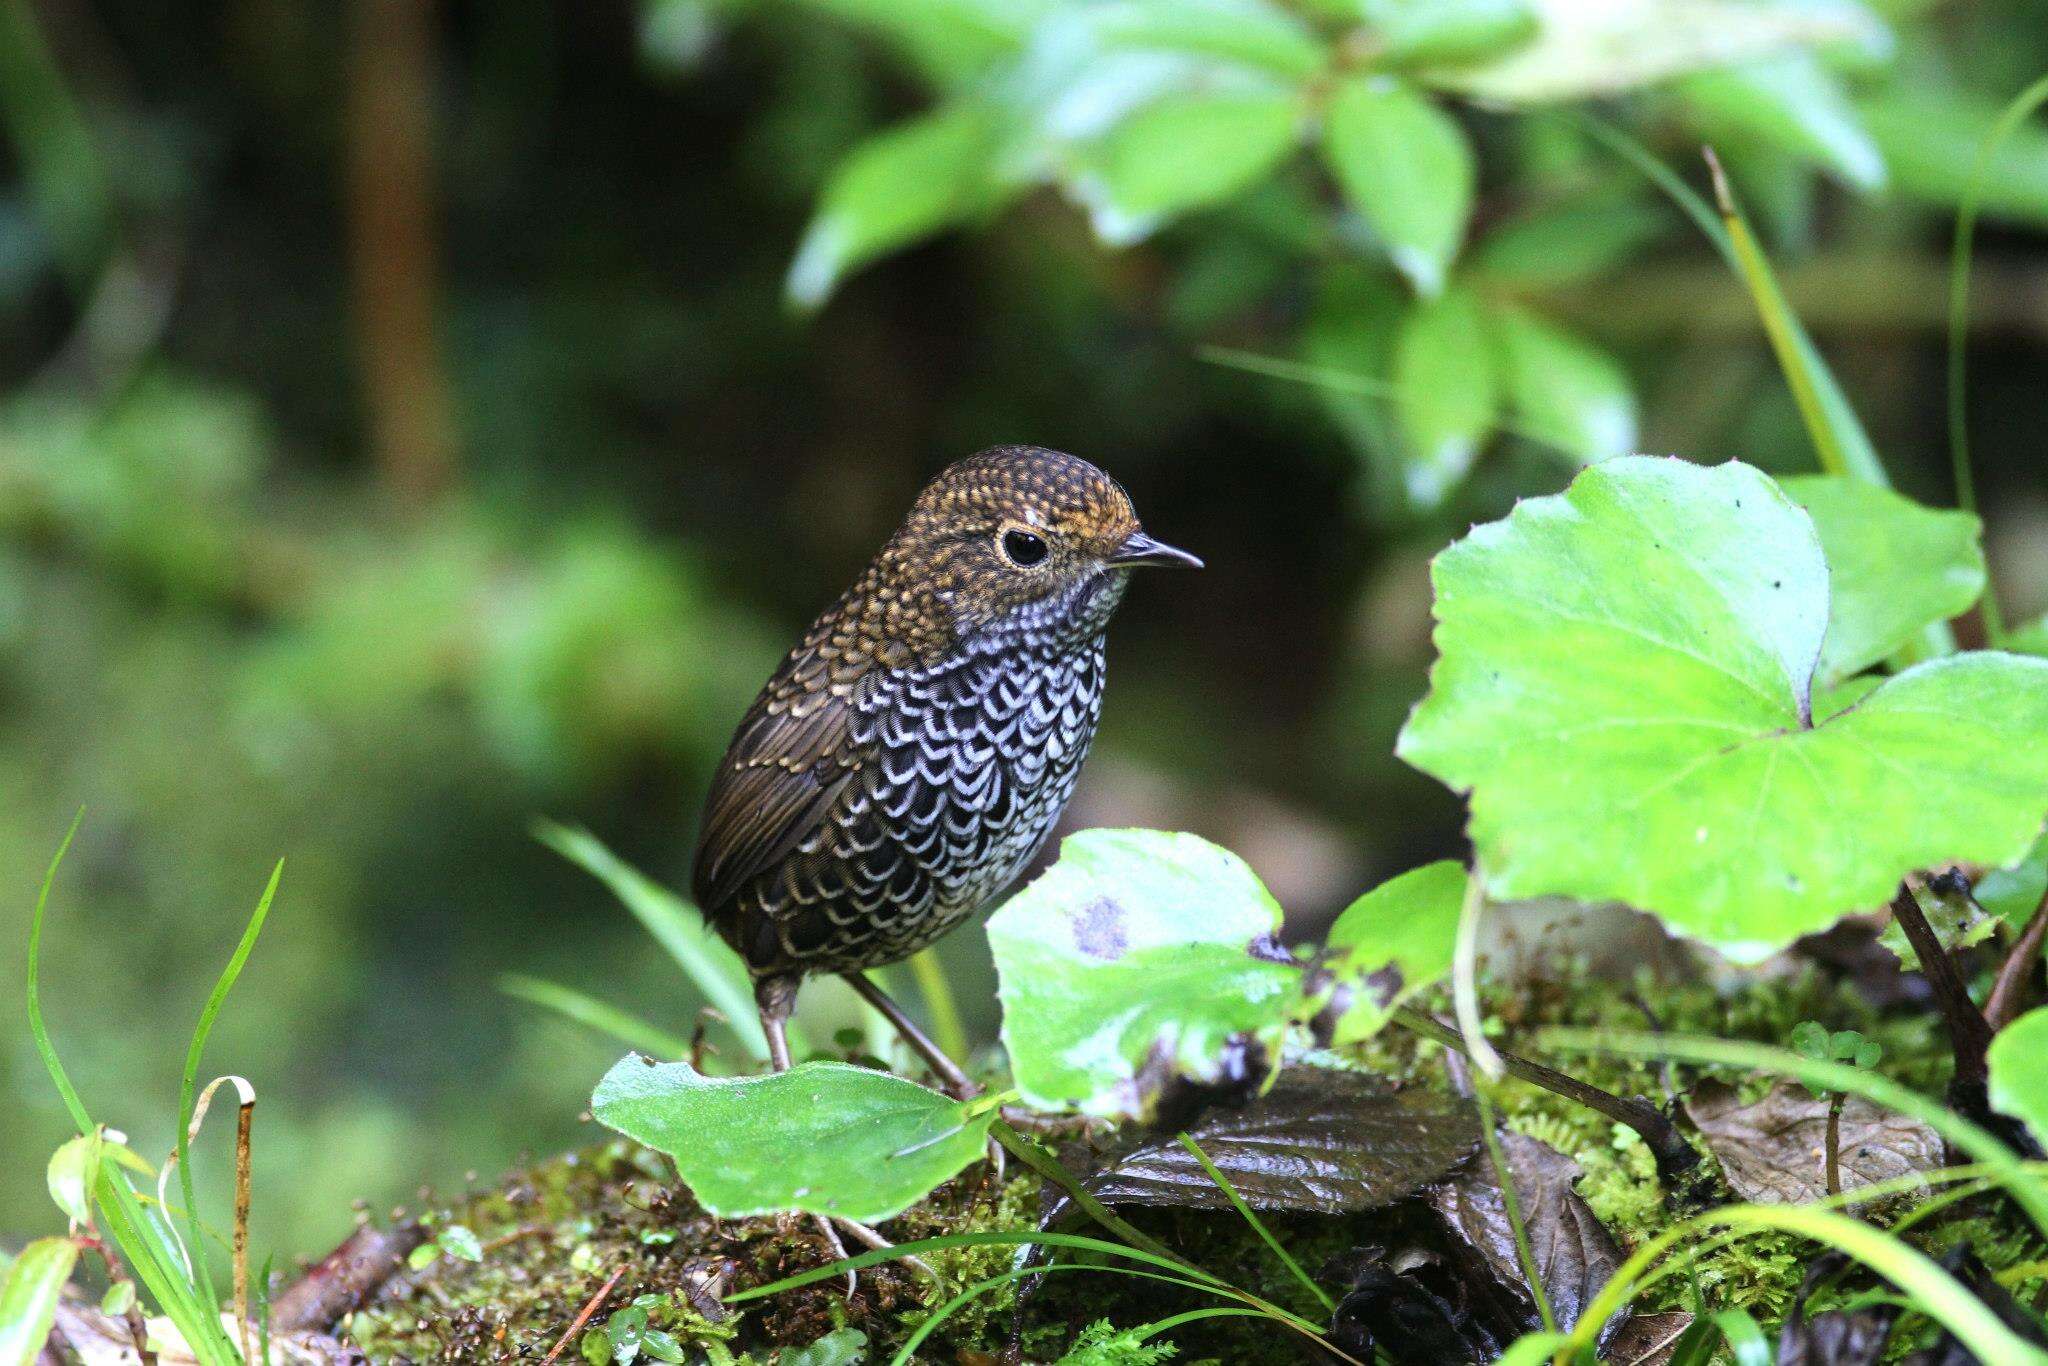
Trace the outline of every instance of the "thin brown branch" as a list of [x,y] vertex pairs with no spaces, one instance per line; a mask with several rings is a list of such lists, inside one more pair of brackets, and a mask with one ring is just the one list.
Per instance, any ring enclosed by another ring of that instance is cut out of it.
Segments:
[[569,1344],[582,1330],[612,1291],[627,1269],[622,1266],[617,1268],[602,1286],[582,1307],[574,1319],[543,1360],[542,1366],[550,1366],[559,1359]]
[[[1955,1062],[1950,1098],[1963,1113],[1973,1116],[1986,1108],[1982,1099],[1988,1079],[1986,1056],[1993,1031],[1971,997],[1954,962],[1924,914],[1911,883],[1902,883],[1891,904],[1892,914],[1919,958],[1921,971],[1932,989],[1949,1031]],[[1974,1112],[1964,1104],[1965,1093],[1973,1091],[1978,1098]]]
[[330,1253],[272,1301],[272,1330],[279,1334],[306,1331],[327,1332],[344,1315],[361,1306],[404,1266],[407,1256],[426,1240],[426,1231],[417,1224],[408,1222],[389,1229],[363,1224]]
[[2024,928],[2001,966],[1987,1000],[1984,1012],[1988,1027],[1995,1034],[2023,1012],[2028,1000],[2030,979],[2035,966],[2041,959],[2044,943],[2048,941],[2048,896],[2045,896]]
[[[1617,1096],[1562,1072],[1495,1047],[1507,1074],[1583,1105],[1635,1131],[1650,1150],[1667,1197],[1687,1206],[1705,1200],[1699,1152],[1687,1141],[1670,1118],[1643,1100]],[[1394,1022],[1469,1057],[1465,1040],[1458,1031],[1420,1011],[1405,1007],[1394,1011]]]

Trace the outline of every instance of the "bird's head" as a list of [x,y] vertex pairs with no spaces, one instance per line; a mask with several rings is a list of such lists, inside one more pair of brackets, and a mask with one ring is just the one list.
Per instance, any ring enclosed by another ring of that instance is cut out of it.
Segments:
[[956,642],[994,633],[1027,633],[1054,640],[1080,639],[1100,632],[1121,597],[1130,569],[1143,566],[1201,567],[1199,558],[1146,536],[1122,487],[1096,467],[1077,457],[1041,447],[1005,446],[984,451],[948,467],[924,489],[878,561],[881,591],[893,594],[907,612],[937,619]]

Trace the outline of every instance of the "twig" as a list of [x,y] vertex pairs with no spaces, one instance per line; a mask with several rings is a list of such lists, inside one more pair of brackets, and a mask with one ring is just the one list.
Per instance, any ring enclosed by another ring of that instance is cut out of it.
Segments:
[[[1562,1072],[1497,1048],[1493,1049],[1506,1074],[1579,1103],[1635,1131],[1650,1149],[1661,1182],[1670,1198],[1685,1207],[1704,1202],[1711,1193],[1710,1176],[1700,1170],[1700,1153],[1687,1141],[1670,1118],[1644,1101],[1617,1096]],[[1419,1011],[1404,1006],[1394,1012],[1393,1022],[1469,1056],[1464,1037],[1455,1029]]]
[[1825,1148],[1825,1182],[1827,1194],[1831,1197],[1839,1196],[1841,1191],[1840,1146],[1840,1121],[1845,1099],[1843,1093],[1837,1092],[1831,1096],[1827,1114]]
[[271,1314],[272,1332],[329,1331],[338,1320],[361,1305],[402,1268],[408,1255],[426,1240],[425,1230],[414,1222],[387,1229],[366,1224],[356,1229],[337,1247],[273,1300]]
[[1931,987],[1950,1034],[1955,1069],[1950,1088],[1950,1101],[1960,1112],[1973,1119],[1987,1115],[1988,1049],[1993,1031],[1972,999],[1955,965],[1923,911],[1910,881],[1902,883],[1890,906],[1894,917],[1918,957],[1922,973]]
[[549,1366],[560,1358],[570,1342],[586,1325],[625,1273],[626,1267],[621,1265],[582,1307],[574,1319],[543,1360],[542,1366]]
[[1984,1009],[1987,1025],[1994,1034],[2005,1027],[2024,1010],[2028,994],[2029,975],[2041,956],[2044,942],[2048,940],[2048,894],[2043,899],[2019,936],[1998,972]]

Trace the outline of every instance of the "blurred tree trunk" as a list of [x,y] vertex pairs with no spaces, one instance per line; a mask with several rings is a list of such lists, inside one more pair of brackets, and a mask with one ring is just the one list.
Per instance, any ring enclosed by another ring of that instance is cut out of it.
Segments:
[[432,94],[433,47],[432,0],[356,0],[349,88],[348,199],[353,290],[361,373],[379,476],[388,491],[408,507],[421,507],[455,484],[455,436],[437,328],[438,268],[433,195]]

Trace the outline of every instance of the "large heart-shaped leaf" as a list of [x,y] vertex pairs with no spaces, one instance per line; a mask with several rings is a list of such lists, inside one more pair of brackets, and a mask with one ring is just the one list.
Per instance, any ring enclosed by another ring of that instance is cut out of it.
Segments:
[[1328,966],[1349,990],[1349,1004],[1336,1022],[1331,1039],[1333,1047],[1355,1042],[1377,1033],[1400,1004],[1443,978],[1451,969],[1466,877],[1463,865],[1444,859],[1397,876],[1359,897],[1334,922],[1325,940],[1332,953]]
[[993,1111],[954,1101],[894,1075],[838,1063],[814,1062],[768,1076],[710,1078],[682,1062],[659,1064],[630,1054],[605,1074],[592,1097],[591,1112],[602,1123],[672,1158],[683,1180],[708,1212],[728,1218],[793,1210],[875,1222],[899,1213],[982,1156]]
[[1398,744],[1403,758],[1471,796],[1471,833],[1497,894],[1512,899],[1552,894],[1633,904],[1740,960],[1754,961],[1847,912],[1883,902],[1907,872],[1951,860],[2004,866],[2026,854],[2048,807],[2048,662],[1997,653],[1963,654],[1912,667],[1815,725],[1812,688],[1828,619],[1827,568],[1811,520],[1764,474],[1736,462],[1708,469],[1672,459],[1629,457],[1586,470],[1565,494],[1529,501],[1445,551],[1434,564],[1439,663]]
[[1963,614],[1984,591],[1986,573],[1978,519],[1969,513],[1925,508],[1886,488],[1841,476],[1814,475],[1784,479],[1782,487],[1812,518],[1828,567],[1830,594],[1828,621],[1818,669],[1818,686],[1829,687],[1884,659],[1914,639],[1925,626]]
[[1301,1001],[1302,970],[1272,943],[1282,911],[1252,871],[1233,854],[1193,835],[1141,830],[1090,830],[1064,840],[1059,861],[991,916],[987,929],[999,976],[1004,1038],[1019,1091],[1036,1107],[1105,1116],[1147,1117],[1175,1077],[1206,1084],[1263,1080],[1277,1062],[1281,1040]]

